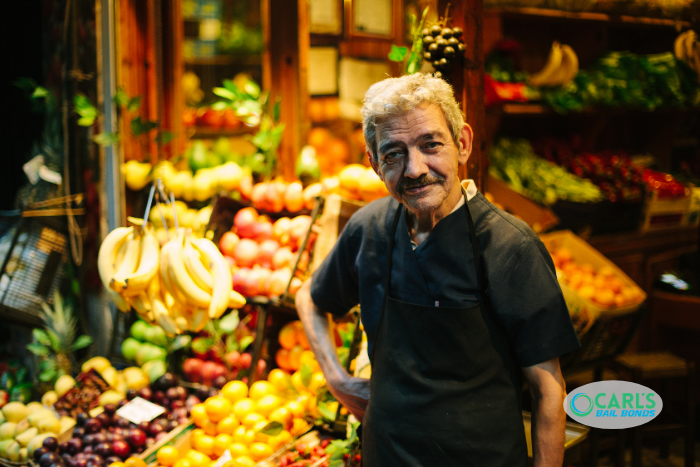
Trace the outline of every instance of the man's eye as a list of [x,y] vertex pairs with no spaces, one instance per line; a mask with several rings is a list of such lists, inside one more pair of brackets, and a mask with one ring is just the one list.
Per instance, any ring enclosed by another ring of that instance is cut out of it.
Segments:
[[394,162],[400,158],[402,154],[399,152],[393,152],[386,154],[383,158],[385,162],[390,163]]
[[431,141],[432,142],[427,142],[424,147],[427,149],[437,149],[440,147],[440,143],[439,142]]

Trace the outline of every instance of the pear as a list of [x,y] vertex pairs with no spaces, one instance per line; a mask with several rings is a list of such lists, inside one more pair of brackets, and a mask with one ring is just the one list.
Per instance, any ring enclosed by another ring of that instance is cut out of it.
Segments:
[[76,425],[76,420],[72,418],[67,416],[64,416],[59,419],[60,430],[57,432],[62,434],[66,432],[72,428]]
[[38,422],[44,418],[50,417],[55,418],[54,414],[51,410],[47,409],[42,409],[27,416],[27,420],[31,426],[36,427],[38,426]]
[[144,387],[150,383],[148,376],[138,367],[130,367],[123,370],[122,374],[124,375],[128,389],[132,389],[136,390],[140,389]]
[[102,376],[108,384],[112,387],[116,387],[118,382],[117,371],[114,367],[111,366],[107,368],[101,373]]
[[33,438],[39,434],[38,428],[33,427],[26,430],[19,435],[15,437],[15,441],[19,443],[21,447],[26,447]]
[[18,442],[14,441],[8,447],[6,451],[6,458],[13,462],[18,462],[19,460],[19,452],[21,448],[20,444]]
[[90,359],[83,363],[81,369],[83,373],[89,372],[89,370],[94,368],[100,374],[108,368],[112,366],[109,360],[104,357],[98,356]]
[[234,162],[228,162],[214,169],[216,170],[217,181],[219,186],[226,191],[230,191],[238,189],[242,180],[244,173],[240,166]]
[[29,414],[36,412],[38,410],[43,409],[43,407],[42,403],[38,402],[34,401],[36,402],[30,402],[30,403],[26,405],[27,411],[28,409]]
[[122,165],[122,171],[125,177],[125,181],[128,188],[134,191],[138,191],[145,187],[151,179],[151,173],[152,167],[150,163],[141,163],[135,160],[131,160]]
[[61,397],[74,387],[76,383],[72,377],[68,375],[63,375],[58,378],[54,386],[54,390],[59,398]]
[[125,398],[125,394],[113,390],[109,390],[100,395],[99,400],[99,405],[103,407],[107,404],[117,404]]
[[28,460],[28,450],[26,447],[22,447],[19,451],[19,462],[24,463],[26,463]]
[[4,416],[7,421],[17,423],[27,417],[28,413],[26,407],[23,403],[19,402],[10,402],[5,405],[2,409]]
[[14,439],[15,434],[15,429],[17,424],[13,422],[7,422],[0,426],[0,440]]
[[60,433],[61,431],[61,425],[58,419],[54,417],[48,417],[41,419],[38,423],[36,428],[38,429],[39,433],[55,432]]
[[11,444],[15,442],[13,439],[8,439],[0,441],[0,458],[6,458],[7,456],[7,449]]
[[15,438],[26,431],[31,428],[30,422],[26,419],[16,424],[15,429],[14,436]]
[[41,403],[45,406],[49,407],[54,405],[58,400],[58,394],[54,391],[49,391],[43,395],[41,401]]
[[43,433],[38,435],[31,439],[27,446],[28,453],[33,454],[34,451],[39,448],[43,446],[43,441],[47,438],[52,437],[59,438],[55,433]]
[[0,409],[0,425],[4,424],[6,421],[5,417],[4,416],[4,415]]

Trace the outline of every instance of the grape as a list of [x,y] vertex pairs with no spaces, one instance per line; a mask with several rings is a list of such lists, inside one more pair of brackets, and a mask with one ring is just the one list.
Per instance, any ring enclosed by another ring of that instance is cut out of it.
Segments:
[[452,58],[454,57],[456,53],[453,47],[447,45],[443,51],[444,56],[447,58]]
[[431,58],[431,52],[424,52],[424,60],[428,61],[432,61]]
[[447,46],[447,41],[441,38],[437,39],[436,38],[435,45],[436,43],[439,49],[440,50],[445,49],[443,48]]
[[447,28],[443,29],[442,28],[441,35],[442,37],[446,39],[448,39],[453,36],[453,32],[451,29]]
[[[424,28],[423,30],[422,28],[421,34],[424,38],[430,35],[431,34],[429,29],[428,28]],[[460,32],[461,34],[461,31]]]
[[465,51],[465,47],[463,43],[459,43],[461,44],[458,44],[458,50],[461,54],[462,53]]
[[429,35],[423,38],[423,43],[429,45],[435,42],[435,38],[434,37]]
[[461,28],[457,27],[454,27],[452,30],[452,36],[458,39],[462,36],[463,32]]
[[453,37],[447,40],[447,45],[454,46],[460,43],[461,42],[457,39]]
[[438,36],[442,32],[442,28],[438,25],[435,25],[431,28],[430,32],[432,36]]
[[434,43],[431,43],[428,48],[429,52],[434,52],[438,51],[438,44]]

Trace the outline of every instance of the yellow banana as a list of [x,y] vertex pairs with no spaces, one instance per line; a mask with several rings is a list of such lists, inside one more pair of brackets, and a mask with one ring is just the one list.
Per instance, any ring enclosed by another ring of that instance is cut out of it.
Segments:
[[134,272],[122,278],[118,274],[114,277],[112,285],[114,290],[124,292],[128,290],[137,291],[142,291],[146,289],[149,283],[158,272],[160,247],[159,243],[155,235],[151,231],[147,230],[141,235],[140,244],[140,258],[138,266]]
[[156,324],[164,330],[166,334],[172,337],[183,332],[177,325],[174,319],[170,315],[164,304],[160,299],[156,297],[152,301]]
[[200,288],[209,293],[212,293],[213,287],[213,280],[212,275],[202,262],[200,253],[194,248],[190,241],[186,241],[183,250],[184,263],[188,272],[194,281]]
[[[162,289],[166,291],[170,295],[172,299],[180,303],[185,304],[186,302],[186,298],[173,284],[168,271],[168,267],[170,250],[173,244],[171,240],[164,245],[160,253],[160,276]],[[169,310],[172,306],[168,306]]]
[[118,287],[117,284],[123,283],[125,278],[130,275],[135,271],[139,261],[141,237],[139,233],[133,231],[128,238],[123,260],[117,269],[109,284],[110,288],[116,292],[122,292],[123,288]]
[[232,308],[237,309],[242,308],[246,303],[246,299],[239,293],[233,290],[232,289],[229,299],[228,304],[228,308]]
[[121,227],[115,229],[106,236],[100,247],[98,255],[98,270],[101,280],[109,295],[116,305],[118,309],[124,312],[130,311],[130,306],[125,298],[110,289],[109,284],[115,273],[115,262],[117,254],[120,249],[125,243],[129,235],[133,233],[133,227]]
[[698,81],[700,84],[700,42],[696,42],[694,47],[695,51],[693,59],[694,59],[695,70],[698,74]]
[[168,272],[172,281],[172,285],[176,288],[186,297],[188,302],[195,306],[206,308],[210,306],[212,299],[212,295],[198,287],[187,272],[184,262],[182,250],[183,250],[184,236],[180,234],[171,241],[172,245],[168,254]]
[[562,56],[562,67],[563,73],[560,84],[565,85],[569,84],[577,76],[579,69],[579,63],[577,55],[569,45],[564,44],[561,46]]
[[[694,49],[697,37],[695,31],[689,29],[683,43],[686,64],[687,63],[691,68],[695,69],[694,56]],[[700,73],[700,70],[694,70],[699,73]]]
[[558,73],[562,60],[562,52],[559,42],[555,41],[552,46],[546,63],[543,69],[529,77],[530,84],[533,86],[545,86],[550,85],[551,79]]
[[152,305],[145,292],[142,292],[137,295],[129,297],[129,301],[132,307],[136,310],[138,314],[145,318],[147,318],[149,314],[152,310]]
[[210,318],[219,318],[227,310],[232,290],[232,275],[231,270],[220,251],[214,243],[206,238],[200,239],[193,239],[192,244],[196,247],[208,268],[212,272],[211,276],[213,280],[213,289],[211,302],[208,308]]
[[172,306],[168,306],[167,301],[167,297],[173,298],[169,294],[165,297],[166,301],[166,306],[170,315],[174,320],[178,328],[183,331],[189,330],[190,326],[187,317],[188,319],[187,313],[179,303],[173,301]]
[[200,332],[205,326],[209,318],[208,311],[206,308],[194,308],[189,315],[188,323],[189,325],[189,330],[192,332]]
[[685,54],[685,50],[684,41],[690,30],[687,30],[678,36],[674,42],[674,54],[676,58],[682,61],[687,61],[687,58]]

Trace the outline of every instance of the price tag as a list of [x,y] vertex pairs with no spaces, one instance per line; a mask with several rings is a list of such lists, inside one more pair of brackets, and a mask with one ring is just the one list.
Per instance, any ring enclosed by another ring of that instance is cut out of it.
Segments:
[[138,424],[142,422],[149,422],[165,412],[165,408],[161,406],[152,403],[140,397],[137,397],[116,411],[116,414],[123,418],[124,418],[135,424]]
[[214,467],[221,467],[227,462],[232,460],[232,456],[230,452],[230,450],[226,450],[222,456],[218,459],[214,465]]

